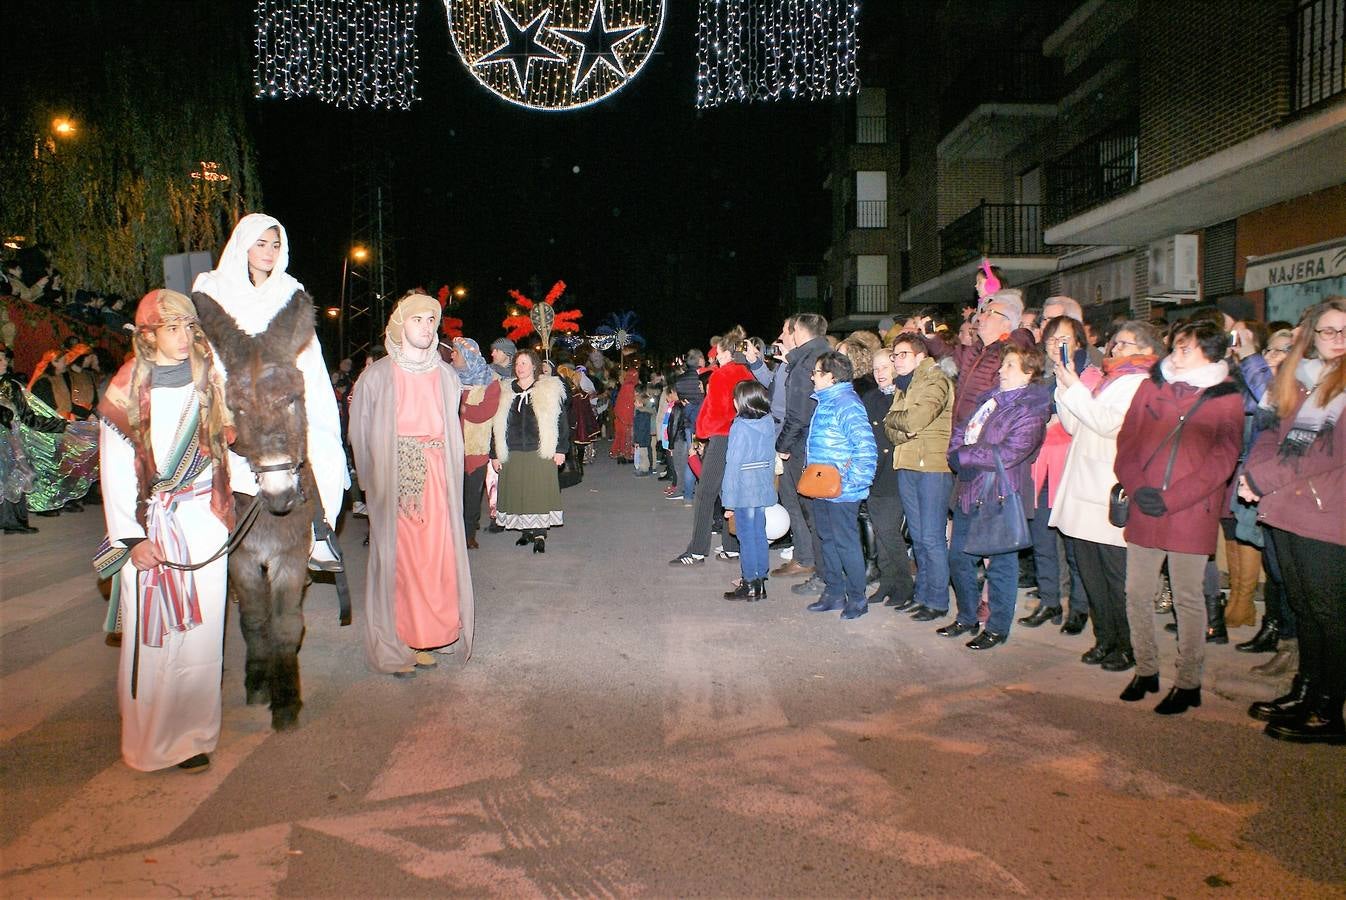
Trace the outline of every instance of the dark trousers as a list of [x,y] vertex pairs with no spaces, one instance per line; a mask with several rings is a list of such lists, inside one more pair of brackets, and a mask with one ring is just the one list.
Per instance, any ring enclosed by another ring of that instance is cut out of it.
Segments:
[[475,537],[479,527],[486,475],[486,467],[489,463],[479,467],[475,470],[464,474],[463,485],[463,517],[466,537],[471,538]]
[[912,598],[915,589],[908,554],[907,544],[903,536],[903,519],[902,502],[899,496],[870,496],[866,502],[875,538],[880,579],[876,601],[890,597],[899,600]]
[[[1126,548],[1080,539],[1070,538],[1071,544],[1088,599],[1088,606],[1097,645],[1105,648],[1132,651],[1126,604]],[[1078,611],[1072,594],[1071,612]]]
[[1276,528],[1267,528],[1276,545],[1276,553],[1285,581],[1288,598],[1297,620],[1300,674],[1311,680],[1322,694],[1339,702],[1346,700],[1346,546],[1319,541]]
[[789,515],[793,547],[792,559],[800,565],[812,567],[816,565],[820,551],[816,527],[814,523],[814,511],[811,499],[798,495],[797,486],[806,464],[806,454],[802,446],[783,462],[783,472],[778,481],[778,494],[780,502]]
[[1033,542],[1032,550],[1036,574],[1036,581],[1040,602],[1045,607],[1061,607],[1061,557],[1058,552],[1057,531],[1049,526],[1051,511],[1048,505],[1048,487],[1045,480],[1038,497],[1034,516],[1028,522]]
[[821,551],[818,559],[824,583],[823,599],[843,603],[850,608],[866,605],[865,589],[867,568],[861,543],[858,520],[859,501],[842,501],[813,499],[811,503],[814,522],[819,532]]
[[[719,494],[724,472],[728,436],[716,436],[710,438],[703,453],[701,473],[698,479],[693,511],[693,533],[686,552],[703,556],[709,553],[711,529],[719,499]],[[726,549],[731,546],[732,536],[728,535],[727,530],[723,533]],[[733,541],[732,546],[736,548],[737,542]]]
[[1297,635],[1295,615],[1288,602],[1287,593],[1283,575],[1275,549],[1275,543],[1264,530],[1263,563],[1266,574],[1266,580],[1264,592],[1266,620],[1278,623],[1280,637],[1286,639],[1295,639]]

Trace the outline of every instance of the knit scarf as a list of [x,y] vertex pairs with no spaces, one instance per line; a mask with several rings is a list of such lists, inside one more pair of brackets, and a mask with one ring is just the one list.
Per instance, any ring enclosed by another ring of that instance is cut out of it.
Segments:
[[1147,354],[1136,354],[1131,356],[1121,357],[1107,357],[1102,362],[1104,376],[1094,388],[1092,392],[1094,396],[1098,396],[1115,381],[1125,376],[1135,374],[1147,374],[1158,360],[1158,356]]
[[1331,442],[1336,425],[1346,407],[1346,391],[1342,392],[1325,404],[1321,402],[1318,389],[1328,368],[1321,359],[1308,359],[1300,362],[1296,372],[1296,378],[1309,393],[1297,412],[1293,425],[1282,441],[1278,452],[1284,458],[1304,456],[1317,441]]

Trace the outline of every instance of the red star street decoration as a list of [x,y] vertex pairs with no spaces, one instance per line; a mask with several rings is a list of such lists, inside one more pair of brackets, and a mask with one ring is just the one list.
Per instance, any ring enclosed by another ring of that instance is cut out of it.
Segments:
[[449,340],[463,336],[463,320],[447,315],[447,306],[452,300],[451,290],[448,285],[444,285],[437,291],[437,298],[442,309],[440,328],[441,334]]
[[[506,317],[502,322],[509,339],[516,342],[530,334],[536,330],[532,316],[528,314],[519,314]],[[556,313],[550,330],[557,332],[579,332],[579,326],[576,320],[582,318],[582,312],[576,309]],[[550,307],[554,307],[556,302],[565,291],[566,285],[562,280],[554,284],[545,297],[543,302]],[[531,312],[536,304],[533,300],[517,290],[511,289],[508,294],[525,310]]]

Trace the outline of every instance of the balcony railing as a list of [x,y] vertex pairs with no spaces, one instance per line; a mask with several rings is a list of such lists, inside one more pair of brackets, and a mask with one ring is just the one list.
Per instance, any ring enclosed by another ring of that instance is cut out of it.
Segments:
[[848,201],[846,211],[846,228],[873,229],[883,229],[888,227],[888,202],[884,200],[853,200]]
[[1300,0],[1293,15],[1292,30],[1294,45],[1292,64],[1292,112],[1298,112],[1346,91],[1346,0]]
[[1138,128],[1135,120],[1127,120],[1115,125],[1077,146],[1045,167],[1049,203],[1045,225],[1051,225],[1062,221],[1129,191],[1138,186]]
[[888,312],[888,285],[849,285],[846,289],[846,315],[865,314],[882,314]]
[[855,142],[859,144],[882,144],[888,141],[888,121],[886,116],[855,116]]
[[964,68],[942,96],[940,106],[940,133],[944,136],[978,106],[989,103],[1012,104],[1034,104],[1055,102],[1059,98],[1061,80],[1059,60],[1044,57],[1040,51],[991,50],[977,53],[972,61]]
[[1039,205],[991,204],[983,202],[940,231],[941,251],[941,271],[947,271],[983,256],[1021,256],[1050,254],[1057,249],[1045,245],[1043,239],[1043,207]]

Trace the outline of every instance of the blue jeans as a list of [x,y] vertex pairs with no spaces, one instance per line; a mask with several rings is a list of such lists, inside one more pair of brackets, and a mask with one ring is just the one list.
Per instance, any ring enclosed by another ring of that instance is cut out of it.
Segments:
[[935,610],[947,611],[949,603],[949,570],[945,528],[948,520],[948,502],[952,484],[952,474],[898,470],[896,474],[903,509],[918,569],[915,579],[915,602]]
[[858,521],[859,501],[838,501],[812,499],[814,521],[819,537],[821,556],[817,562],[821,567],[824,584],[823,599],[833,603],[844,602],[848,607],[866,606],[866,564],[861,544]]
[[683,434],[687,455],[684,459],[684,468],[682,481],[684,502],[689,503],[694,500],[697,480],[691,469],[690,465],[686,460],[690,458],[692,444],[695,438],[695,427],[684,427]]
[[[948,556],[949,568],[957,603],[957,622],[964,625],[976,624],[980,596],[976,574],[976,563],[981,557],[963,552],[971,517],[956,505],[953,514],[953,528]],[[989,587],[989,617],[985,628],[1002,636],[1009,633],[1014,614],[1018,576],[1018,552],[1012,551],[987,557],[987,580]]]
[[765,527],[765,510],[762,506],[749,508],[737,508],[733,510],[740,551],[740,566],[743,579],[750,581],[767,577],[769,566],[769,553]]

